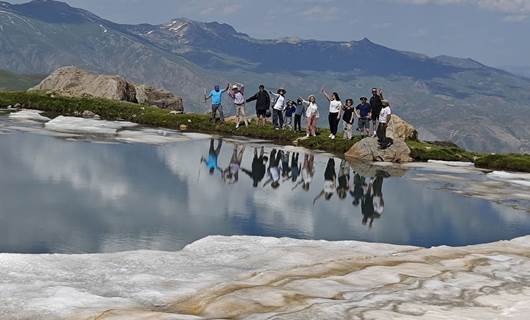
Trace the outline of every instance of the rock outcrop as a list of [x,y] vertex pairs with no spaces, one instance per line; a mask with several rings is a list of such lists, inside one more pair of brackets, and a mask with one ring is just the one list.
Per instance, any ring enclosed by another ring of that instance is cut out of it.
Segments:
[[45,79],[38,85],[28,90],[31,91],[44,91],[48,93],[71,97],[94,97],[150,105],[181,112],[183,111],[183,102],[181,97],[176,96],[171,92],[144,85],[136,85],[119,76],[103,75],[94,74],[76,67],[69,66],[58,69]]
[[387,129],[387,137],[392,138],[395,142],[395,140],[418,139],[418,132],[413,126],[396,115],[392,115],[391,120]]
[[345,155],[348,158],[352,160],[373,161],[402,163],[414,161],[410,156],[411,151],[404,140],[394,140],[394,143],[389,147],[385,149],[380,148],[377,138],[368,137],[362,140],[354,145]]

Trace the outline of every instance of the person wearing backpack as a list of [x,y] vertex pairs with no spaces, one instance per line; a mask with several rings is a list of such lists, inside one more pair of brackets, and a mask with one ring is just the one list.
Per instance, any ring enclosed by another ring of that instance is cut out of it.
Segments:
[[260,126],[265,125],[267,116],[267,111],[269,110],[271,102],[269,93],[265,89],[264,85],[260,85],[257,93],[251,97],[246,100],[247,103],[254,101],[256,101],[256,105],[257,125]]

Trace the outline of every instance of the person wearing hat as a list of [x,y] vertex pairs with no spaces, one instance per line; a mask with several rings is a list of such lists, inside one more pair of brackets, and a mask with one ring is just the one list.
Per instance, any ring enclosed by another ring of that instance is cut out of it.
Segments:
[[254,101],[256,101],[256,108],[257,122],[258,126],[265,125],[265,120],[267,116],[267,112],[270,107],[270,96],[266,90],[264,85],[260,85],[257,93],[251,97],[246,100],[247,103]]
[[239,127],[242,119],[246,127],[248,127],[248,122],[246,118],[245,107],[244,85],[240,84],[233,84],[231,90],[228,94],[233,100],[236,112],[236,122],[237,120],[236,129],[240,128]]
[[374,88],[372,90],[372,96],[370,100],[371,112],[372,127],[374,132],[374,136],[376,136],[377,121],[378,121],[381,110],[383,107],[381,102],[384,98],[382,89]]
[[377,135],[379,143],[382,148],[386,148],[390,146],[391,142],[387,139],[386,134],[388,125],[390,122],[392,114],[389,101],[385,100],[382,100],[382,107],[378,120],[379,124],[377,130]]
[[224,92],[228,91],[229,87],[229,83],[226,88],[224,90],[220,90],[220,86],[216,85],[212,91],[210,92],[208,96],[205,96],[205,102],[207,102],[210,98],[211,100],[211,120],[214,125],[216,121],[216,116],[217,112],[219,112],[220,118],[220,122],[224,124],[224,116],[222,104],[222,96]]
[[286,104],[287,102],[285,97],[286,91],[285,89],[281,88],[277,90],[277,93],[274,93],[271,91],[268,92],[275,97],[275,102],[273,108],[273,123],[276,130],[283,128],[284,123],[283,112],[286,108]]
[[355,113],[358,119],[358,130],[361,134],[363,136],[370,135],[371,106],[367,103],[368,99],[365,97],[361,97],[360,99],[361,103],[355,109]]

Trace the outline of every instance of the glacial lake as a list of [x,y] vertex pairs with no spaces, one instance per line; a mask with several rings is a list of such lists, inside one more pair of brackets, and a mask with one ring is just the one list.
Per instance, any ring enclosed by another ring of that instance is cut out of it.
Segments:
[[[491,242],[530,234],[530,215],[525,186],[513,186],[520,198],[496,201],[470,196],[463,188],[471,184],[469,176],[485,185],[497,186],[502,182],[488,181],[483,172],[441,172],[436,168],[411,168],[407,170],[376,168],[346,162],[341,159],[290,147],[281,147],[255,141],[224,140],[219,150],[218,168],[209,173],[208,164],[213,167],[219,140],[210,138],[202,136],[166,144],[121,143],[100,137],[74,137],[49,135],[27,129],[42,126],[34,123],[19,125],[3,116],[0,129],[0,252],[17,253],[92,253],[137,250],[177,250],[194,241],[210,235],[248,235],[330,240],[354,240],[423,246],[449,245],[454,246]],[[268,181],[271,170],[274,177],[273,182]],[[265,158],[260,160],[262,146]]]

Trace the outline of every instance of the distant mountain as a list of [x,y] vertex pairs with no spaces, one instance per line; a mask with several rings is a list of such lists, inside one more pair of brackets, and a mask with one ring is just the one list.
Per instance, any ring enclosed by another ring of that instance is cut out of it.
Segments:
[[[530,116],[530,80],[499,69],[489,67],[473,60],[445,56],[431,57],[420,54],[395,50],[377,44],[367,39],[345,42],[306,40],[291,38],[272,40],[255,39],[226,24],[198,22],[187,19],[175,19],[163,25],[126,25],[113,23],[84,10],[73,8],[63,3],[50,0],[36,0],[19,6],[0,1],[0,68],[23,73],[48,73],[61,66],[74,65],[97,72],[120,74],[132,80],[166,88],[184,97],[187,110],[206,111],[207,107],[200,101],[204,91],[215,83],[231,81],[245,82],[250,89],[261,83],[271,87],[285,86],[290,97],[318,92],[323,85],[338,91],[345,97],[358,97],[369,94],[371,86],[382,87],[398,113],[419,128],[421,136],[432,139],[450,140],[470,149],[484,151],[530,151],[530,127],[526,123]],[[321,100],[322,109],[326,109],[325,102]]]
[[530,79],[530,66],[502,66],[500,68],[516,75],[522,76]]
[[44,77],[42,76],[20,75],[13,73],[8,71],[0,70],[0,90],[14,91],[21,90],[26,90],[34,86],[40,82]]

